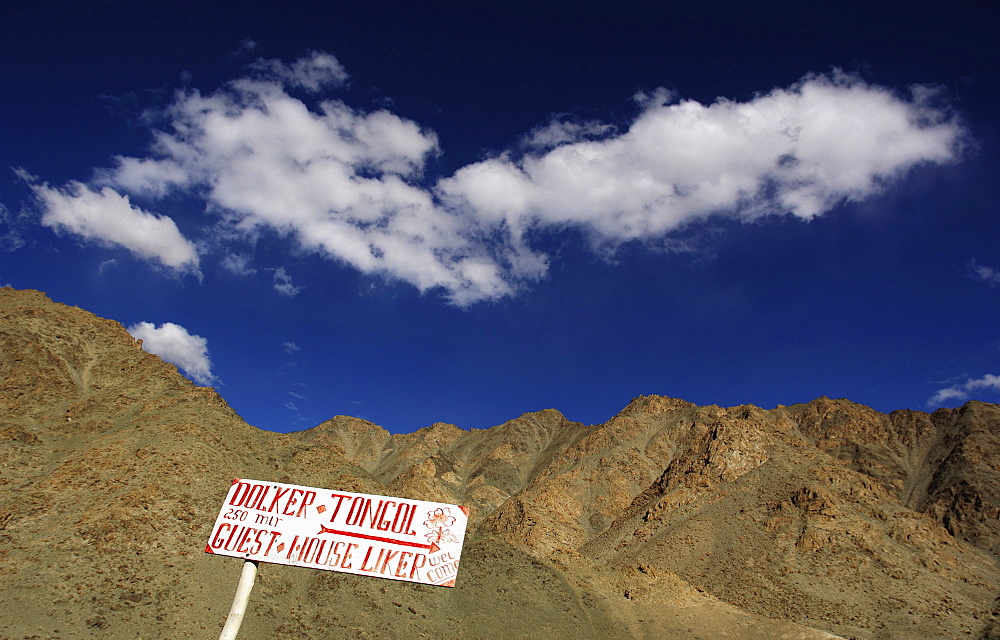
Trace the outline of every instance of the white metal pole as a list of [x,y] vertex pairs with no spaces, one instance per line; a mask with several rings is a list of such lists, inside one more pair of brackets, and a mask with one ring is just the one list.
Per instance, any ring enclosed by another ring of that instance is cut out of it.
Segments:
[[246,560],[243,567],[234,600],[219,640],[235,640],[240,628],[257,572],[257,561]]

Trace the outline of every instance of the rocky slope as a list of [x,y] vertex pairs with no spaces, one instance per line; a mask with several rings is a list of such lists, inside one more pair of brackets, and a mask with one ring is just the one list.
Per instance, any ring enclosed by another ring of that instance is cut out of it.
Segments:
[[788,407],[703,407],[661,396],[638,397],[604,425],[573,423],[553,409],[530,413],[489,429],[465,431],[440,422],[412,434],[394,435],[366,421],[340,415],[308,431],[279,435],[248,426],[213,390],[195,386],[138,344],[119,324],[53,302],[38,292],[0,291],[0,638],[203,638],[217,635],[231,602],[241,562],[201,553],[231,478],[242,477],[458,503],[472,507],[472,524],[455,590],[275,565],[262,565],[241,637],[646,638],[1000,638],[1000,406],[973,402],[957,410],[882,414],[845,400],[820,399]]

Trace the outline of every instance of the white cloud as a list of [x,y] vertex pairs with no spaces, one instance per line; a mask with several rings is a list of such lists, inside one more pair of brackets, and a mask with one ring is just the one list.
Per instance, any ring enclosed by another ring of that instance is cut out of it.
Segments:
[[[308,56],[300,59],[289,65],[285,64],[278,60],[268,59],[261,59],[252,65],[253,69],[263,74],[268,80],[277,79],[287,86],[302,88],[311,92],[315,92],[343,85],[349,77],[342,65],[333,55],[323,52],[311,52]],[[252,49],[243,48],[248,51]]]
[[265,228],[295,240],[301,249],[346,263],[362,272],[406,281],[422,291],[441,286],[457,304],[506,295],[512,290],[507,276],[488,245],[468,235],[469,221],[438,206],[431,192],[417,184],[428,157],[438,152],[436,135],[383,109],[363,114],[338,101],[322,101],[312,109],[286,91],[291,85],[315,90],[346,79],[329,54],[315,54],[288,66],[275,60],[256,63],[256,77],[240,79],[207,96],[195,91],[180,92],[166,113],[171,129],[156,133],[151,158],[119,158],[116,167],[99,175],[102,182],[144,197],[158,198],[175,191],[204,193],[210,210],[218,212],[228,229],[252,240]]
[[288,354],[292,354],[292,353],[300,351],[302,349],[298,345],[293,342],[284,342],[281,346],[284,351]]
[[[707,106],[694,101],[670,102],[672,95],[664,91],[642,96],[643,111],[623,134],[595,140],[581,138],[596,129],[590,124],[579,139],[517,158],[506,155],[469,165],[439,183],[440,194],[452,208],[462,209],[489,226],[504,224],[518,236],[531,227],[579,226],[589,231],[596,245],[659,237],[689,221],[717,213],[752,220],[769,214],[790,214],[809,220],[843,202],[861,200],[882,192],[886,185],[917,165],[955,160],[964,134],[949,112],[933,104],[933,92],[917,87],[907,99],[843,73],[810,76],[788,89],[778,89],[742,103],[721,99]],[[555,138],[573,133],[569,128],[557,129]]]
[[234,55],[245,54],[252,53],[258,49],[258,44],[253,40],[249,38],[244,38],[240,43],[239,47]]
[[[333,55],[316,52],[291,63],[259,59],[249,75],[208,94],[182,89],[161,115],[166,125],[155,133],[149,157],[117,159],[115,167],[98,173],[99,194],[75,183],[63,191],[45,189],[59,199],[58,210],[77,211],[88,198],[117,199],[123,220],[164,220],[135,208],[108,187],[154,200],[178,192],[204,198],[207,210],[219,219],[214,238],[254,240],[269,232],[295,241],[296,249],[341,262],[361,272],[406,282],[423,291],[441,288],[452,303],[460,306],[511,295],[525,282],[544,276],[550,259],[529,241],[540,231],[574,227],[586,231],[593,248],[607,251],[636,238],[670,245],[667,234],[708,215],[725,215],[748,221],[785,213],[809,220],[844,202],[872,197],[916,165],[956,160],[965,132],[930,89],[916,87],[905,97],[842,73],[809,76],[794,85],[741,102],[719,99],[710,105],[676,98],[665,89],[635,96],[642,112],[627,125],[559,118],[530,132],[512,151],[467,166],[435,182],[422,178],[428,159],[439,153],[437,135],[385,109],[363,112],[321,95],[309,104],[293,92],[317,93],[345,85],[348,75]],[[250,273],[249,263],[233,257],[222,264],[235,273]],[[275,271],[275,287],[290,296],[299,289]],[[91,230],[78,223],[79,232],[111,241],[111,229]],[[172,256],[173,264],[197,264],[196,257]]]
[[226,270],[235,275],[242,276],[247,276],[255,274],[257,270],[251,266],[252,260],[250,256],[243,254],[228,254],[221,260],[221,266]]
[[980,392],[991,391],[1000,393],[1000,375],[986,374],[985,376],[975,379],[969,379],[962,383],[938,390],[928,401],[928,406],[937,407],[951,401],[965,401],[973,394]]
[[[114,185],[118,188],[131,193],[156,198],[164,197],[170,190],[178,186],[185,186],[189,181],[189,176],[183,167],[176,163],[168,161],[159,161],[148,158],[133,158],[119,157],[117,160],[118,166],[113,175]],[[109,180],[109,174],[108,170],[97,171],[98,181]]]
[[165,361],[177,365],[196,383],[203,386],[211,384],[217,378],[211,373],[212,365],[208,352],[206,339],[200,336],[191,334],[182,326],[167,322],[158,327],[153,323],[142,322],[128,327],[128,332],[134,337],[143,341],[143,350],[157,355]]
[[14,251],[25,245],[25,242],[18,228],[19,222],[11,216],[6,206],[0,203],[0,250],[7,251]]
[[989,284],[993,287],[1000,285],[1000,270],[995,268],[983,265],[972,262],[971,265],[975,276],[979,279]]
[[534,129],[525,139],[524,144],[537,150],[544,149],[550,149],[560,145],[585,139],[605,136],[614,130],[614,126],[596,121],[579,122],[571,120],[555,119],[545,125]]
[[273,280],[275,289],[280,294],[289,297],[294,297],[301,291],[301,287],[295,286],[292,281],[291,276],[287,274],[284,268],[279,267],[274,270]]
[[60,189],[31,180],[28,184],[41,205],[42,213],[41,224],[57,230],[71,233],[85,239],[123,247],[142,259],[156,261],[175,271],[198,273],[199,258],[194,245],[181,234],[172,219],[147,212],[131,204],[127,195],[122,195],[107,186],[96,191],[79,182],[72,181]]

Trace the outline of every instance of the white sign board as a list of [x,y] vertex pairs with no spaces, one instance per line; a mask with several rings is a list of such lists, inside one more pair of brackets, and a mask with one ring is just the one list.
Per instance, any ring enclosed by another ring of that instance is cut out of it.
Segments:
[[266,481],[235,479],[231,487],[204,550],[209,553],[265,562],[291,565],[449,587],[454,587],[468,519],[468,508],[449,504],[328,490]]

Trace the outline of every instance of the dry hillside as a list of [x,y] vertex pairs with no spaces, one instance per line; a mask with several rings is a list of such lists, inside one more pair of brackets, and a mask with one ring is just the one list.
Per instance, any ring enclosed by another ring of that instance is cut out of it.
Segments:
[[399,436],[360,419],[338,416],[307,431],[282,435],[250,427],[211,389],[197,387],[139,345],[119,324],[51,301],[41,292],[3,289],[0,293],[0,638],[212,638],[222,629],[242,563],[201,552],[232,478],[241,477],[457,503],[471,507],[473,518],[456,589],[439,588],[276,565],[261,565],[241,638],[273,638],[1000,638],[1000,406],[973,402],[953,411],[881,413],[845,400],[820,399],[786,408],[703,406],[660,396],[638,397],[603,425],[579,425],[552,409],[527,414],[488,429],[467,431],[442,423]]

